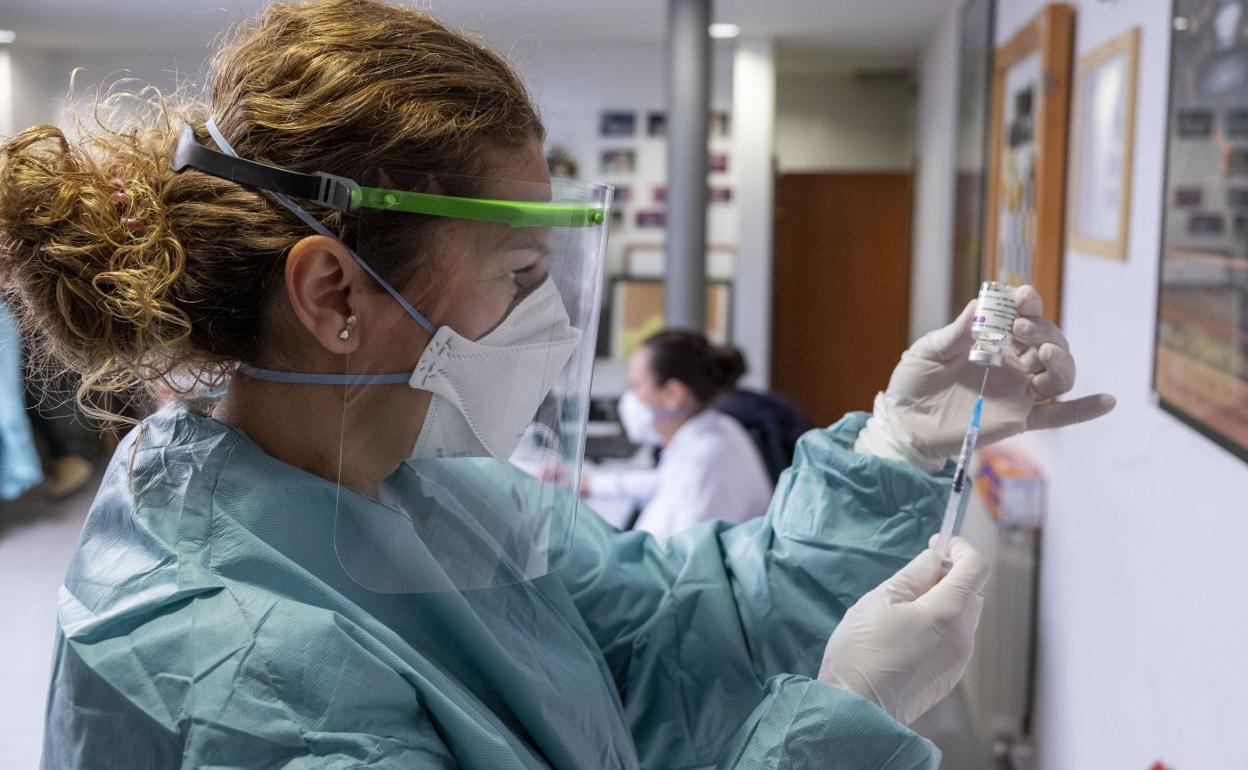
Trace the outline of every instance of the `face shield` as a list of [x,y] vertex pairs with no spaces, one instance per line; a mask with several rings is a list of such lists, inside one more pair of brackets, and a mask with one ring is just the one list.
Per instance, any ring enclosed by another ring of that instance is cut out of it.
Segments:
[[[341,423],[337,455],[323,481],[335,485],[335,549],[341,569],[357,584],[377,593],[465,591],[532,580],[558,569],[567,550],[576,515],[611,192],[611,187],[555,179],[547,183],[500,179],[432,178],[422,191],[367,187],[330,174],[300,174],[237,158],[211,120],[207,128],[223,153],[201,146],[188,125],[174,159],[174,170],[192,168],[264,190],[314,230],[343,242],[391,311],[383,318],[352,314],[344,320],[340,340],[356,336],[357,346],[336,361],[337,371],[305,372],[241,367],[241,374],[301,388],[329,389],[339,412],[309,418]],[[419,248],[408,290],[390,284],[369,262],[379,245],[370,237],[367,220],[380,216],[438,217],[435,235]],[[335,234],[301,208],[307,200],[338,210],[343,238]],[[466,189],[480,192],[475,198],[444,192]]]

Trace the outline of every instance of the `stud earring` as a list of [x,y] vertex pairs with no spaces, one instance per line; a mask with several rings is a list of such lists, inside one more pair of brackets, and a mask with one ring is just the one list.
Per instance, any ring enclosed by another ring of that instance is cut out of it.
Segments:
[[357,325],[358,321],[358,317],[353,314],[346,318],[346,327],[341,330],[338,336],[340,340],[347,341],[350,337],[351,328]]

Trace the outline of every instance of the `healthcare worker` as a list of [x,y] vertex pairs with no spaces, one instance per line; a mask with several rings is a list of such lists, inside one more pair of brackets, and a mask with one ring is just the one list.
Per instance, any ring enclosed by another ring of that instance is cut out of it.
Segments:
[[[0,285],[15,293],[23,316],[94,393],[198,377],[203,386],[141,422],[116,450],[62,588],[43,760],[44,768],[620,768],[725,767],[936,768],[938,750],[904,725],[950,691],[967,663],[987,572],[982,557],[958,540],[947,574],[925,544],[938,525],[949,474],[853,450],[868,416],[854,415],[806,437],[766,516],[737,526],[705,525],[660,547],[647,533],[620,533],[578,506],[578,495],[523,473],[534,461],[579,466],[610,188],[549,179],[541,153],[542,125],[519,80],[497,55],[414,10],[362,0],[272,4],[216,54],[207,107],[127,101],[108,131],[89,128],[77,144],[49,125],[25,130],[0,147]],[[880,452],[944,453],[961,435],[930,416],[967,405],[969,315],[918,344],[899,366],[870,436]],[[1074,366],[1057,329],[1040,319],[1038,296],[1021,296],[1020,340],[1033,347],[998,378],[999,420],[985,417],[984,440],[1095,416],[1103,402],[1048,403],[1069,386]]]
[[735,524],[763,514],[772,495],[772,484],[759,451],[749,435],[737,420],[711,407],[718,396],[734,387],[746,369],[744,358],[734,347],[713,345],[700,333],[682,330],[667,330],[651,336],[629,357],[628,388],[619,405],[621,419],[629,439],[638,444],[664,447],[657,468],[595,471],[582,475],[582,488],[590,497],[626,499],[642,509],[634,528],[647,531],[661,541],[700,522],[716,519]]

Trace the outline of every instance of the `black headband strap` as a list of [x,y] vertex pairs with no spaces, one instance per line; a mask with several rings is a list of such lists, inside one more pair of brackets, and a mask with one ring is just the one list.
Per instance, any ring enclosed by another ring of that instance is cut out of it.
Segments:
[[171,165],[173,171],[180,172],[189,167],[219,178],[292,197],[310,201],[342,211],[349,211],[355,208],[359,186],[351,180],[322,172],[307,174],[279,168],[218,152],[205,147],[198,142],[191,126],[185,123]]

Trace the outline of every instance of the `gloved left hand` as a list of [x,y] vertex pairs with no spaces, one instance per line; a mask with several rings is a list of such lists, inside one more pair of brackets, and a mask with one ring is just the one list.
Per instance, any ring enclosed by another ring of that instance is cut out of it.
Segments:
[[[970,303],[952,324],[924,335],[904,353],[885,392],[876,396],[873,414],[855,444],[855,451],[893,459],[904,459],[925,470],[938,471],[959,449],[986,369],[968,360],[975,303]],[[1105,393],[1063,402],[1053,401],[1074,386],[1076,366],[1064,334],[1056,325],[1042,317],[1043,301],[1033,287],[1025,286],[1016,289],[1015,302],[1019,313],[1014,325],[1014,347],[1005,351],[1005,364],[989,371],[979,443],[983,446],[1026,431],[1061,427],[1095,419],[1113,410],[1116,400]]]
[[828,641],[818,679],[871,700],[904,725],[911,723],[948,694],[963,676],[973,650],[974,635],[983,605],[983,592],[989,573],[987,561],[963,538],[952,539],[949,572],[945,575],[939,555],[928,548],[889,579],[860,598],[848,611]]

